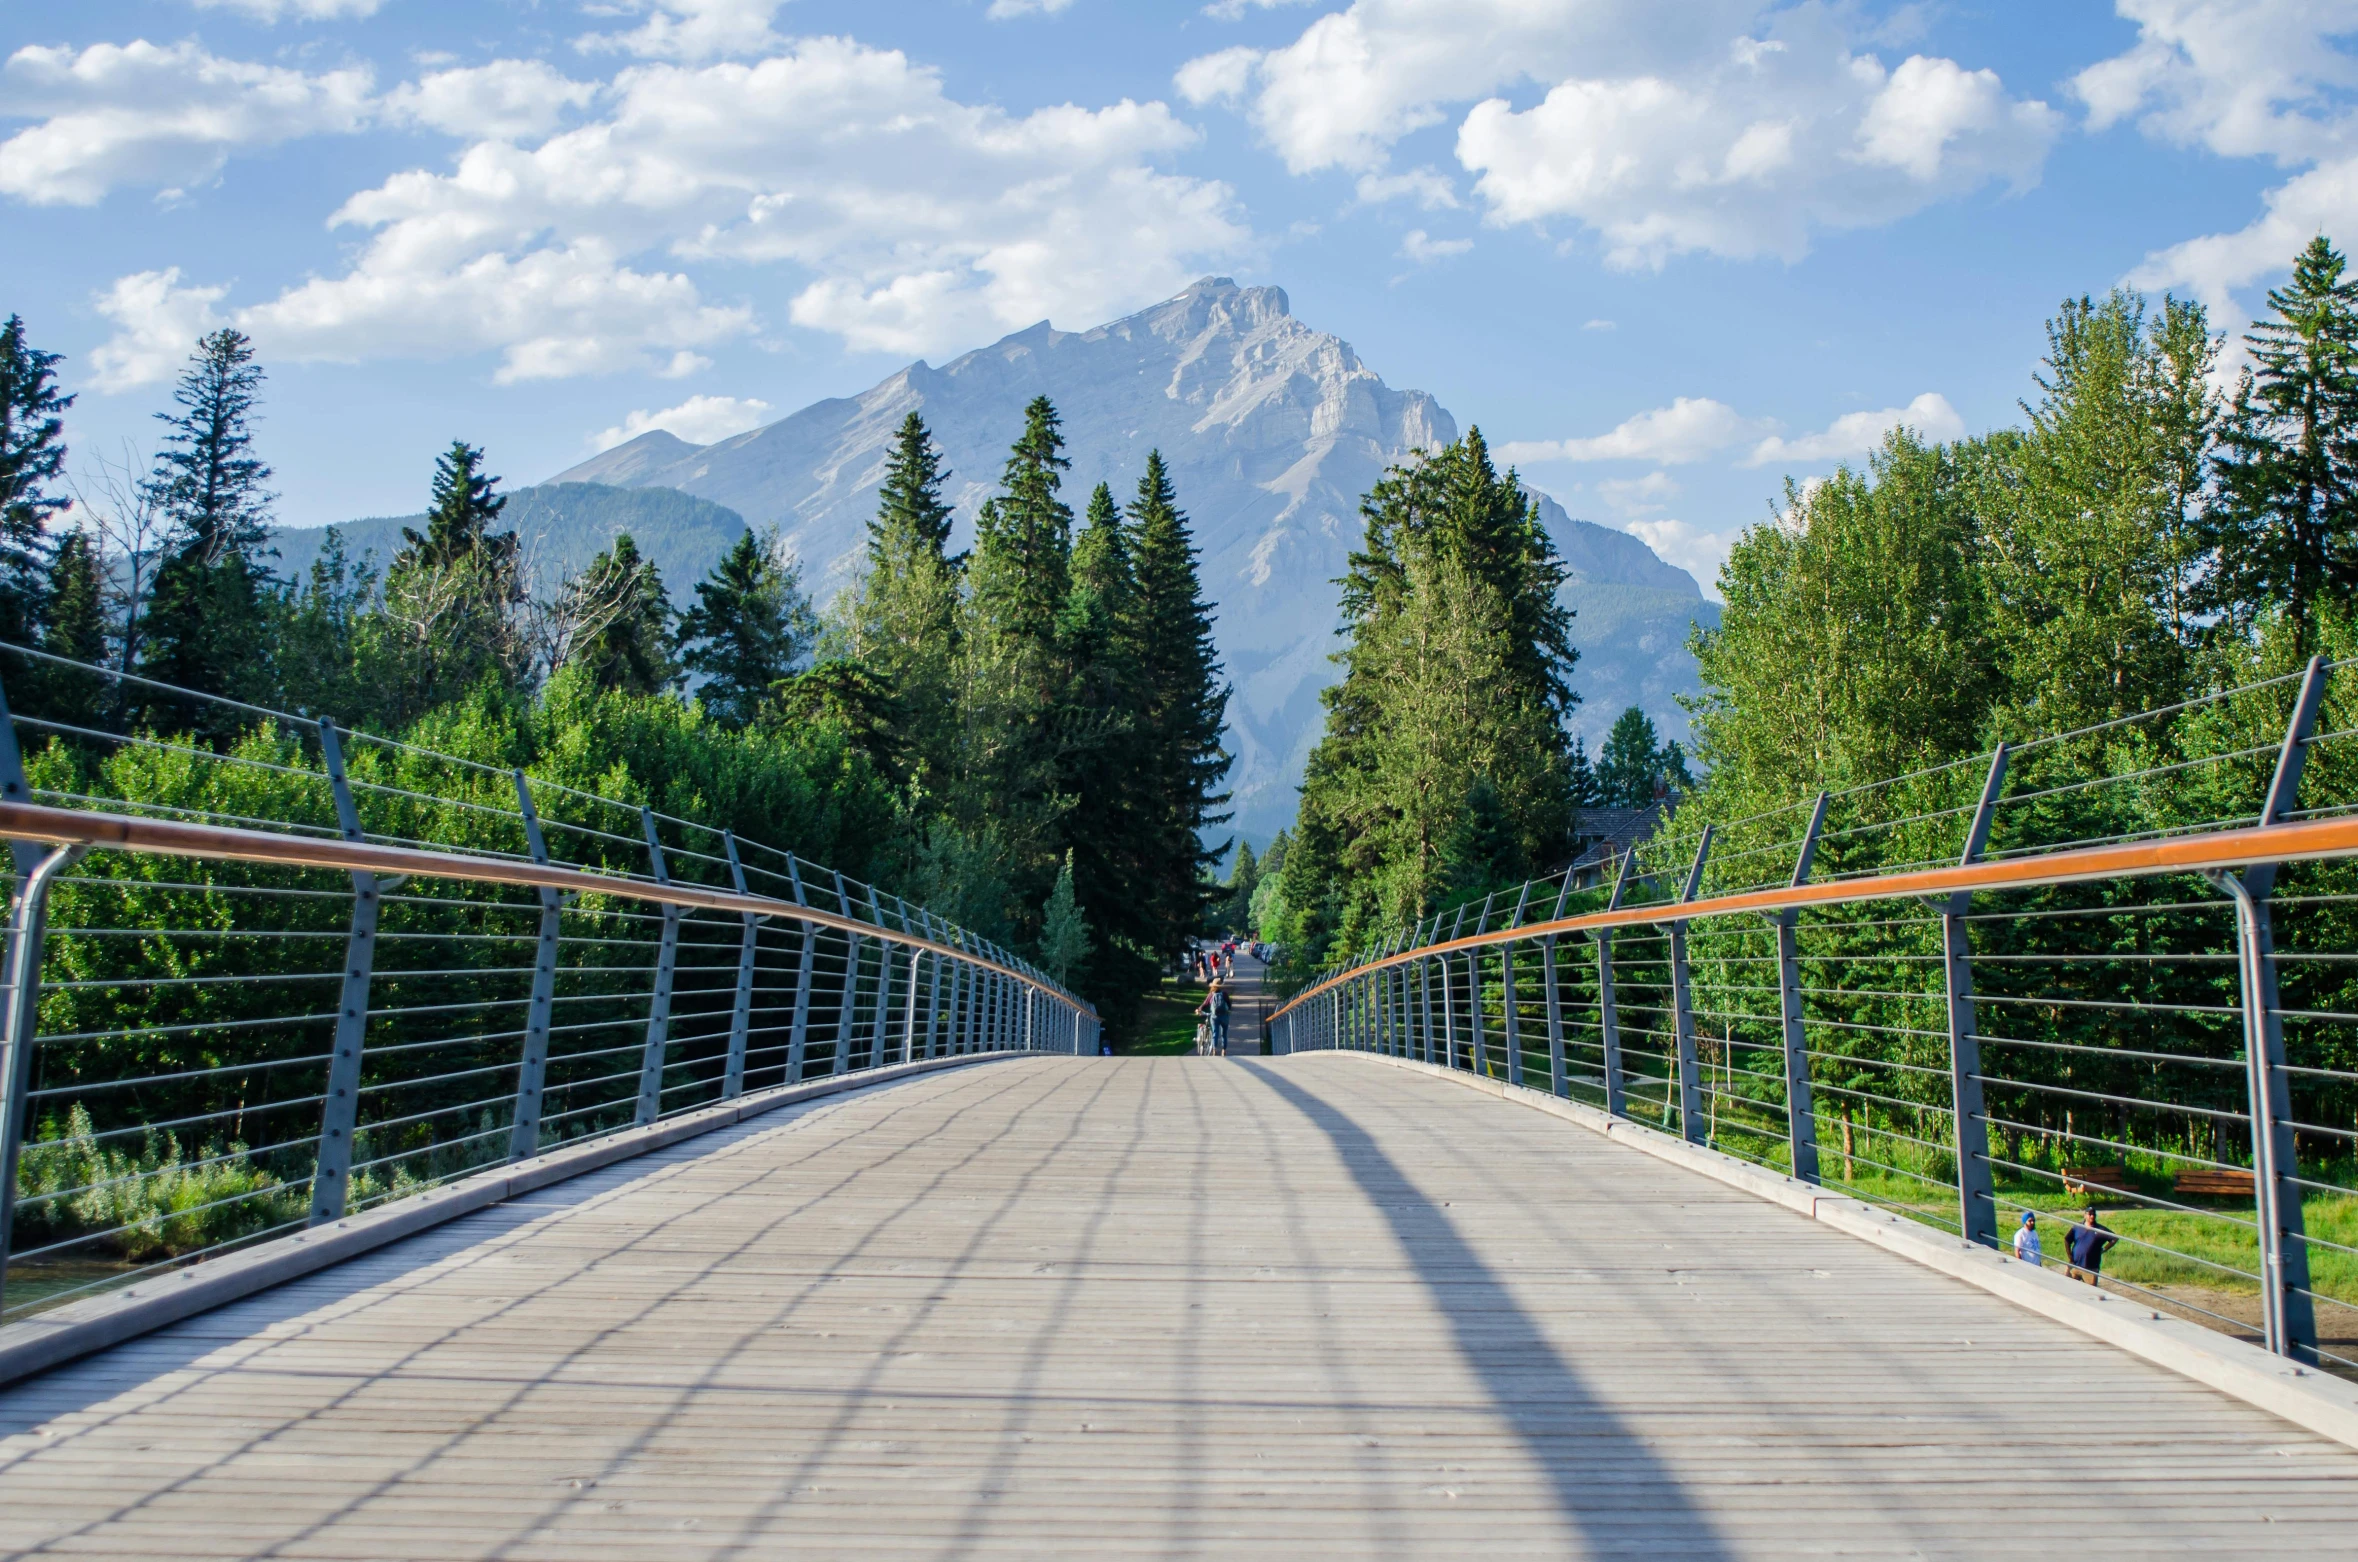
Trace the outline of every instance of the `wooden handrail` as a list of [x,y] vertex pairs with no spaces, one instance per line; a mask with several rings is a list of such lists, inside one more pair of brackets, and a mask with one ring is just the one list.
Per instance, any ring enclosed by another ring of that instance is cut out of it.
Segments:
[[1024,970],[932,939],[772,897],[498,858],[125,815],[0,802],[0,837],[162,855],[294,867],[367,872],[628,897],[647,903],[799,921],[936,953],[1009,976],[1094,1018],[1094,1008]]
[[1274,1021],[1309,999],[1366,973],[1435,955],[1549,936],[1689,921],[1739,914],[1766,914],[1837,904],[1865,903],[2224,869],[2262,862],[2311,861],[2358,855],[2358,815],[2071,849],[1946,867],[1821,881],[1680,902],[1614,909],[1458,938],[1366,962],[1314,984],[1268,1017]]

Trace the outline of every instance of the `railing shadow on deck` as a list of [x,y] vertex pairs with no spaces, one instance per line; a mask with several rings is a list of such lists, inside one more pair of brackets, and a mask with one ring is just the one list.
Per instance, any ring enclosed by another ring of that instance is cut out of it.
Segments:
[[[1548,1339],[1546,1333],[1449,1219],[1351,1116],[1281,1069],[1253,1060],[1237,1060],[1324,1133],[1362,1193],[1382,1215],[1450,1325],[1459,1354],[1547,1478],[1560,1512],[1600,1551],[1624,1547],[1627,1536],[1597,1521],[1642,1515],[1651,1531],[1651,1548],[1703,1559],[1731,1554],[1707,1517],[1688,1497],[1680,1479],[1594,1394]],[[1615,1440],[1612,1482],[1590,1480],[1572,1457],[1575,1450],[1594,1447],[1601,1436]]]

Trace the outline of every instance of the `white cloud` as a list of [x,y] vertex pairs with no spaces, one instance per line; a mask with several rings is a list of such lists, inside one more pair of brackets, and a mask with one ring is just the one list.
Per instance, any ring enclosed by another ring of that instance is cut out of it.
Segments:
[[1501,457],[1509,462],[1638,460],[1666,464],[1691,463],[1756,437],[1775,425],[1762,420],[1745,418],[1729,405],[1712,399],[1680,397],[1670,405],[1634,415],[1606,434],[1585,438],[1511,443],[1501,447]]
[[482,66],[441,71],[396,88],[384,98],[385,113],[394,121],[420,124],[456,137],[509,140],[546,134],[555,128],[566,110],[586,108],[598,92],[595,84],[573,81],[538,60],[497,60]]
[[[1919,55],[1890,70],[1842,29],[1847,10],[1755,0],[1698,0],[1672,7],[1650,0],[1358,0],[1311,23],[1294,43],[1276,50],[1229,49],[1188,63],[1178,77],[1190,101],[1243,100],[1264,138],[1296,174],[1328,169],[1385,178],[1393,145],[1413,132],[1457,119],[1456,153],[1495,223],[1573,220],[1603,235],[1612,264],[1655,267],[1678,251],[1797,257],[1814,228],[1880,224],[1998,180],[2019,188],[2035,180],[2060,119],[2042,103],[2010,99],[1995,75]],[[1540,101],[1520,109],[1497,93],[1531,83],[1547,89]]]
[[0,192],[40,204],[94,204],[119,185],[184,188],[212,177],[233,150],[270,146],[307,135],[356,131],[370,116],[372,75],[363,67],[316,74],[218,58],[189,41],[165,47],[140,40],[127,45],[97,44],[81,51],[32,45],[19,50],[0,69],[0,116],[41,120],[0,145]]
[[986,14],[989,19],[1001,20],[1036,14],[1052,15],[1069,8],[1073,0],[993,0]]
[[180,287],[178,268],[123,276],[94,300],[95,308],[116,325],[116,335],[93,351],[90,359],[94,382],[101,391],[112,392],[167,379],[182,369],[197,338],[223,323],[212,307],[227,293],[225,287]]
[[763,424],[771,410],[770,404],[757,399],[698,395],[677,406],[657,411],[634,410],[626,415],[622,424],[599,432],[589,440],[594,449],[602,451],[659,428],[693,444],[709,444]]
[[1457,209],[1460,205],[1453,185],[1447,177],[1430,168],[1422,167],[1397,174],[1364,174],[1355,182],[1358,200],[1370,204],[1377,204],[1400,198],[1413,198],[1426,210]]
[[1711,598],[1718,601],[1717,579],[1735,540],[1735,533],[1705,531],[1684,520],[1668,519],[1633,519],[1623,522],[1623,529],[1641,539],[1661,558],[1691,573]]
[[1610,332],[1617,329],[1617,322],[1610,319],[1600,318],[1591,318],[1583,323],[1581,330],[1591,332]]
[[2227,156],[2265,155],[2286,163],[2302,163],[2350,146],[2350,112],[2344,94],[2358,81],[2358,65],[2335,42],[2358,31],[2358,5],[2349,0],[2118,0],[2118,14],[2139,24],[2139,39],[2127,52],[2084,69],[2071,83],[2098,131],[2136,115],[2145,134],[2180,145],[2200,145]]
[[[273,356],[340,360],[500,351],[502,382],[662,365],[753,329],[750,307],[707,299],[683,266],[782,267],[795,286],[789,318],[864,349],[920,354],[1053,317],[1088,322],[1168,294],[1250,241],[1226,185],[1160,172],[1153,164],[1194,137],[1163,105],[1055,106],[1020,117],[948,98],[935,72],[843,39],[814,39],[760,62],[633,66],[614,78],[590,120],[530,147],[486,139],[466,148],[447,173],[411,169],[349,199],[331,221],[368,233],[348,268],[234,312],[233,320]],[[186,304],[168,284],[151,307],[163,319]],[[126,337],[148,328],[127,308]]]
[[1233,101],[1242,97],[1250,88],[1254,69],[1261,56],[1260,51],[1247,47],[1236,47],[1188,60],[1175,74],[1174,83],[1181,95],[1192,104],[1200,105],[1215,101]]
[[1412,229],[1404,236],[1400,252],[1404,257],[1420,264],[1426,264],[1468,252],[1474,247],[1470,239],[1431,239],[1423,229]]
[[1316,0],[1215,0],[1203,8],[1203,14],[1216,19],[1233,21],[1242,18],[1249,9],[1267,9],[1289,6],[1300,6],[1316,3]]
[[361,18],[373,15],[382,6],[383,0],[194,0],[199,9],[225,9],[240,12],[258,21],[270,24],[289,17],[301,20],[330,20],[342,18]]
[[1597,494],[1610,506],[1623,515],[1638,516],[1658,512],[1668,501],[1681,493],[1680,485],[1664,471],[1657,470],[1638,478],[1605,480],[1595,484]]
[[2134,286],[2187,289],[2223,320],[2236,315],[2235,291],[2286,269],[2296,251],[2317,233],[2350,235],[2358,209],[2358,57],[2340,44],[2358,32],[2358,0],[2119,0],[2119,13],[2139,24],[2139,41],[2124,53],[2084,70],[2072,83],[2098,130],[2134,116],[2143,135],[2172,144],[2202,147],[2223,156],[2264,156],[2304,170],[2262,196],[2263,212],[2240,230],[2199,236],[2150,254],[2127,278]]
[[1904,425],[1929,441],[1943,442],[1962,438],[1966,430],[1961,417],[1943,395],[1931,391],[1915,397],[1906,407],[1857,412],[1838,417],[1823,431],[1789,440],[1773,436],[1760,441],[1741,464],[1756,467],[1773,462],[1820,463],[1862,456],[1876,449],[1891,431]]
[[691,62],[764,53],[784,43],[769,24],[784,0],[635,0],[628,8],[648,14],[640,27],[621,33],[590,34],[575,42],[584,51],[617,50],[648,58]]

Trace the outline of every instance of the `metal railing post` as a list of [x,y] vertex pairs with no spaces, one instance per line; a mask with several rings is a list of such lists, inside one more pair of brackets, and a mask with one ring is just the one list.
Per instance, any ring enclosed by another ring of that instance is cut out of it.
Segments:
[[[2279,866],[2272,862],[2249,865],[2238,879],[2224,872],[2214,877],[2236,902],[2247,1057],[2247,1085],[2254,1156],[2255,1213],[2261,1253],[2263,1325],[2269,1350],[2313,1365],[2317,1363],[2317,1337],[2285,1050],[2270,901]],[[2281,746],[2276,770],[2256,825],[2278,824],[2292,810],[2323,695],[2327,664],[2322,656],[2310,662]]]
[[[857,1015],[857,990],[864,953],[864,941],[860,935],[846,931],[847,949],[841,994],[836,1017],[834,1053],[830,1073],[838,1076],[848,1071],[852,1031]],[[843,874],[835,870],[833,877],[838,910],[848,917],[853,914]]]
[[[1793,1176],[1813,1184],[1820,1181],[1816,1128],[1798,965],[1798,912],[1788,909],[1774,917],[1777,947],[1790,1158]],[[1818,793],[1790,882],[1792,887],[1800,887],[1808,878],[1828,805],[1828,793]]]
[[[1626,1117],[1625,1077],[1612,966],[1613,933],[1608,929],[1596,933],[1599,986],[1600,1045],[1605,1079],[1606,1107],[1609,1115]],[[1606,909],[1619,909],[1627,889],[1636,855],[1633,846],[1621,858]]]
[[[1670,921],[1669,941],[1674,1007],[1674,1019],[1682,1138],[1693,1143],[1702,1143],[1706,1127],[1702,1104],[1690,976],[1684,918]],[[1696,899],[1714,827],[1706,824],[1679,899],[1682,904]]]
[[[89,847],[75,844],[44,850],[30,868],[21,870],[15,906],[10,919],[6,970],[7,1004],[4,1028],[0,1028],[0,1297],[4,1297],[6,1272],[18,1191],[18,1169],[29,1117],[49,895],[59,875],[84,855]],[[8,725],[4,708],[0,708],[0,728]]]
[[[733,1099],[742,1094],[748,1041],[760,918],[750,913],[744,915],[737,975],[730,1022],[722,1095],[723,1099]],[[734,890],[741,894],[749,892],[732,830],[722,830],[722,839]]]
[[[662,923],[655,980],[646,1032],[634,1122],[641,1127],[652,1123],[660,1117],[662,1080],[669,1045],[669,1028],[681,917],[680,907],[667,905],[662,908]],[[660,884],[669,884],[668,866],[660,842],[652,809],[641,805],[643,830],[655,880]]]
[[[1997,1215],[1972,976],[1968,894],[1950,895],[1941,909],[1942,958],[1952,1082],[1952,1129],[1958,1173],[1960,1234],[1967,1243],[1993,1247],[1998,1246]],[[1960,867],[1976,861],[1986,847],[1995,807],[2004,784],[2011,749],[2002,742],[1994,750],[1959,859]]]
[[[817,925],[807,921],[797,922],[800,943],[794,1001],[790,1023],[789,1050],[785,1082],[792,1085],[803,1080],[806,1067],[810,995],[813,984]],[[807,907],[808,899],[795,857],[790,852],[787,857],[788,875],[794,904]]]
[[[381,906],[378,878],[371,872],[352,873],[354,900],[339,995],[335,1036],[327,1074],[308,1219],[314,1225],[341,1219],[347,1209],[374,954]],[[342,839],[359,842],[362,834],[334,723],[329,717],[318,722],[323,757]]]
[[[562,895],[556,889],[539,890],[540,914],[532,981],[513,1107],[509,1159],[514,1162],[538,1154],[562,914]],[[530,859],[545,867],[550,860],[544,834],[524,770],[517,768],[512,773]]]
[[[1482,969],[1482,949],[1478,945],[1467,952],[1469,975],[1469,1023],[1472,1071],[1485,1078],[1491,1077],[1486,1031],[1486,997]],[[1495,891],[1485,896],[1475,931],[1476,935],[1485,932]]]
[[[884,1066],[891,1004],[894,946],[890,941],[878,938],[879,968],[877,992],[867,1064],[872,1068]],[[871,883],[868,894],[872,918],[881,932],[884,926],[879,895]]]
[[[938,1036],[942,1017],[943,957],[939,952],[930,952],[929,965],[931,976],[926,1012],[924,1056],[929,1059],[938,1056]],[[920,907],[919,916],[927,936],[939,942],[942,934],[931,911]]]
[[[1514,967],[1514,945],[1501,945],[1502,987],[1505,1040],[1508,1059],[1508,1084],[1519,1087],[1525,1083]],[[1530,883],[1526,880],[1509,924],[1510,929],[1520,927],[1529,899]]]
[[[1445,953],[1437,957],[1440,970],[1443,1005],[1444,1066],[1455,1069],[1458,1065],[1453,986],[1454,980],[1449,956]],[[1466,908],[1462,904],[1452,925],[1449,941],[1454,941],[1461,931]]]
[[[916,1061],[915,1040],[919,1005],[921,961],[927,951],[912,947],[908,952],[907,991],[904,1003],[903,1031],[900,1049],[900,1060],[903,1064]],[[897,912],[903,932],[911,931],[909,909],[905,901],[896,895]]]
[[[1541,940],[1546,1021],[1549,1050],[1551,1093],[1561,1098],[1569,1099],[1568,1067],[1563,1028],[1556,934],[1548,934]],[[1561,921],[1572,882],[1572,871],[1568,867],[1550,921]]]

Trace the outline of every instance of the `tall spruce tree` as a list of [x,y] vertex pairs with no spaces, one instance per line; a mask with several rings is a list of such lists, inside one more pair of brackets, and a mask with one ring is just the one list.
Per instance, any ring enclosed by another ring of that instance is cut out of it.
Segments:
[[784,561],[775,531],[759,538],[748,530],[695,589],[698,601],[680,617],[681,660],[688,670],[705,677],[696,694],[707,713],[727,727],[749,726],[776,684],[791,677],[810,650],[816,635],[816,619],[795,567]]
[[843,639],[851,655],[890,683],[899,705],[912,764],[922,787],[935,790],[950,784],[957,770],[956,674],[961,632],[959,605],[963,561],[946,553],[954,514],[940,494],[947,475],[922,417],[912,410],[902,421],[880,493],[877,513],[869,522],[865,571],[849,595]]
[[[58,543],[46,582],[41,647],[51,655],[94,666],[107,666],[109,637],[103,564],[94,537],[79,528],[66,534]],[[79,726],[102,723],[119,705],[113,682],[96,674],[45,664],[28,670],[46,708]]]
[[1135,596],[1129,639],[1139,693],[1136,773],[1142,793],[1138,827],[1141,874],[1133,893],[1145,902],[1153,932],[1148,949],[1159,958],[1177,958],[1203,923],[1205,908],[1221,891],[1205,875],[1226,849],[1206,847],[1201,832],[1226,820],[1222,785],[1232,760],[1220,746],[1229,691],[1213,644],[1213,607],[1202,595],[1196,549],[1160,451],[1150,451],[1129,515]]
[[1046,397],[1028,405],[1024,430],[1008,456],[999,493],[982,505],[967,575],[972,590],[965,604],[958,694],[964,752],[956,804],[961,822],[971,833],[993,828],[1006,847],[1019,929],[1028,941],[1062,854],[1058,825],[1071,800],[1062,790],[1060,711],[1069,687],[1069,668],[1057,633],[1070,586],[1071,513],[1058,494],[1067,467],[1058,415]]
[[1084,527],[1073,545],[1068,597],[1058,633],[1068,681],[1060,704],[1057,739],[1061,794],[1072,800],[1060,828],[1081,904],[1090,907],[1097,935],[1079,988],[1117,1030],[1127,1027],[1130,1004],[1154,979],[1161,965],[1152,903],[1131,892],[1153,869],[1152,855],[1141,848],[1151,836],[1153,795],[1140,745],[1139,714],[1144,693],[1135,647],[1136,587],[1129,531],[1108,485],[1100,483],[1090,497]]
[[1366,533],[1344,580],[1345,677],[1325,693],[1328,724],[1307,765],[1296,835],[1286,858],[1282,894],[1291,924],[1278,935],[1309,959],[1336,945],[1353,948],[1491,880],[1533,872],[1567,852],[1572,824],[1568,719],[1573,709],[1571,614],[1557,599],[1566,570],[1513,472],[1497,473],[1478,429],[1461,441],[1389,471],[1365,500]]
[[76,399],[58,392],[54,370],[62,355],[37,350],[27,340],[22,318],[12,314],[0,328],[0,638],[19,643],[29,640],[41,608],[46,523],[70,502],[47,491],[62,475],[66,448],[62,436],[62,415]]
[[2216,569],[2206,601],[2242,624],[2280,607],[2305,636],[2321,598],[2349,595],[2358,584],[2358,279],[2348,278],[2344,256],[2321,234],[2296,258],[2290,283],[2267,294],[2272,317],[2255,323],[2245,339],[2252,360],[2220,429],[2219,502],[2213,511]]
[[[252,690],[263,668],[261,561],[270,516],[269,467],[253,453],[252,426],[264,375],[244,334],[225,327],[202,338],[173,396],[177,411],[156,414],[169,430],[145,488],[171,532],[171,552],[159,569],[143,621],[143,673],[162,682],[213,694],[239,695]],[[190,719],[190,713],[173,710],[169,719]],[[200,717],[201,728],[220,724]]]

